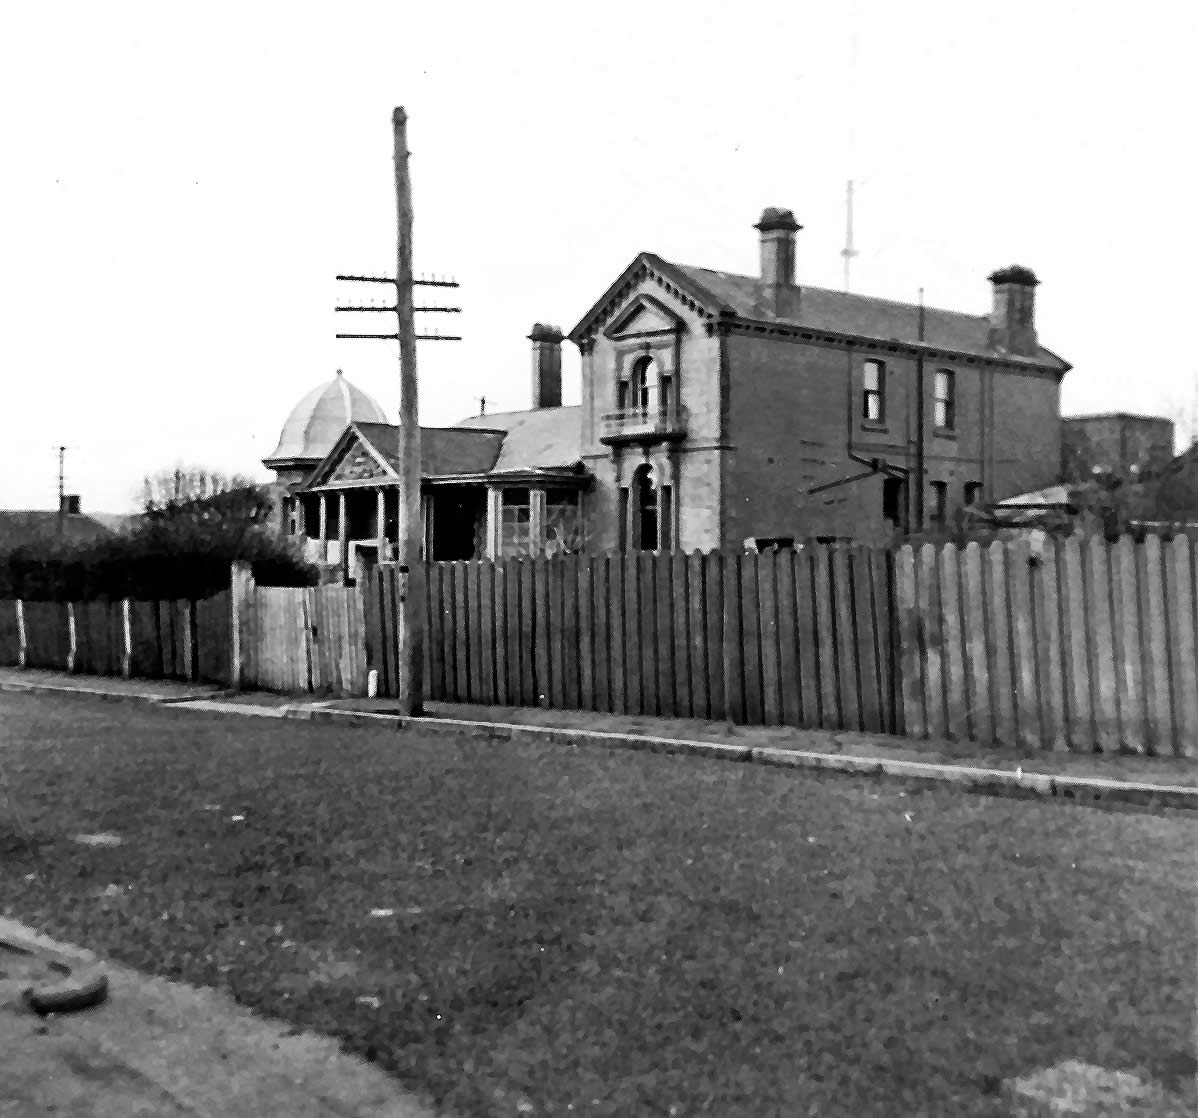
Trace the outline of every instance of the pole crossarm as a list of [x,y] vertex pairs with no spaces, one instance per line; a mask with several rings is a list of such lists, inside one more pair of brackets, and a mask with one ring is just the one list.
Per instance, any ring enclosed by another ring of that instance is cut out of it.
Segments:
[[[363,339],[386,340],[399,340],[399,333],[389,334],[338,334],[334,335],[338,339]],[[462,341],[462,336],[440,335],[422,335],[415,335],[416,340],[431,341]]]
[[[389,306],[373,307],[339,306],[334,308],[338,312],[383,312],[398,313],[398,306],[388,305]],[[461,313],[461,307],[424,307],[418,306],[413,308],[414,312],[433,313]]]
[[[337,275],[336,279],[340,281],[395,284],[397,280],[392,277],[377,277],[346,275]],[[420,278],[416,278],[410,281],[413,286],[422,286],[456,288],[460,287],[460,283],[455,280],[444,280]]]

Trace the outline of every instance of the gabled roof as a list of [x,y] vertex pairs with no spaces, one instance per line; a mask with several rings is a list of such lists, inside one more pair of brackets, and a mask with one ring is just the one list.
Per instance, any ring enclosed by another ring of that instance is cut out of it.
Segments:
[[703,283],[676,266],[653,253],[641,252],[628,266],[578,322],[568,335],[569,339],[577,345],[622,289],[632,290],[642,269],[652,270],[672,283],[694,303],[696,308],[710,318],[726,313],[733,313],[733,308],[722,302],[715,293],[705,287]]
[[[422,475],[424,479],[479,477],[484,475],[546,472],[575,470],[581,459],[581,408],[575,406],[473,416],[450,428],[421,428]],[[377,423],[355,423],[348,426],[337,442],[300,488],[307,489],[323,486],[354,443],[360,443],[382,466],[384,477],[395,478],[400,470],[400,429],[394,425]],[[368,478],[340,485],[378,484],[377,480]]]
[[1035,356],[1020,358],[990,344],[990,318],[932,307],[924,307],[924,338],[919,339],[919,309],[917,305],[799,284],[799,308],[796,314],[779,315],[775,309],[774,288],[761,278],[672,263],[652,253],[641,253],[575,326],[568,337],[577,344],[601,322],[623,290],[632,291],[642,270],[650,270],[671,286],[704,318],[740,319],[752,323],[776,324],[886,342],[895,342],[1049,368],[1062,374],[1071,366],[1043,346]]
[[454,427],[455,431],[491,432],[500,435],[502,442],[497,457],[489,471],[497,473],[570,468],[578,464],[581,458],[581,407],[575,406],[548,408],[481,415],[462,420]]
[[[435,428],[421,427],[421,446],[422,476],[427,477],[480,473],[491,470],[499,452],[502,433],[493,431],[464,431],[453,428]],[[397,473],[400,467],[400,430],[398,426],[374,423],[354,425]]]
[[[496,459],[503,434],[497,431],[479,431],[421,427],[421,448],[422,474],[424,478],[488,472]],[[398,426],[381,423],[353,423],[346,428],[325,457],[313,470],[300,488],[307,489],[326,483],[327,478],[355,442],[362,444],[381,464],[385,473],[393,477],[399,474],[400,466],[400,430]]]

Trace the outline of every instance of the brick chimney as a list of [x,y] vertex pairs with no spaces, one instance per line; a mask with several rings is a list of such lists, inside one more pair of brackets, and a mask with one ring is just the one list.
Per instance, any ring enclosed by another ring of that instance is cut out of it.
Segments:
[[992,347],[1018,356],[1035,356],[1038,346],[1034,314],[1034,297],[1038,279],[1030,269],[1017,265],[1012,265],[992,273],[988,278],[993,286],[993,299],[990,321],[989,341]]
[[775,314],[797,313],[800,293],[796,283],[796,233],[801,229],[790,210],[767,206],[755,227],[760,234],[761,279],[771,287]]
[[537,409],[560,407],[562,402],[561,347],[564,336],[559,328],[537,322],[528,336],[532,343],[532,406]]

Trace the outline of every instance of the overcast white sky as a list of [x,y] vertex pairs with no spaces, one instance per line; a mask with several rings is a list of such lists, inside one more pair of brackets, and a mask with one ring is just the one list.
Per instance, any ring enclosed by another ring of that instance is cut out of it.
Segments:
[[[142,474],[181,461],[258,474],[293,403],[340,367],[394,416],[398,387],[394,344],[334,340],[349,320],[371,329],[375,316],[334,315],[337,271],[393,271],[395,247],[390,112],[403,104],[410,115],[417,271],[455,274],[463,344],[421,344],[421,421],[441,425],[475,412],[481,394],[492,411],[529,405],[528,328],[540,319],[569,329],[639,250],[727,271],[757,271],[757,218],[764,205],[791,207],[800,222],[799,281],[840,286],[846,179],[857,179],[855,290],[890,297],[982,313],[989,307],[988,272],[1017,261],[1041,276],[1037,314],[1042,341],[1075,365],[1062,393],[1066,412],[1189,406],[1198,353],[1187,345],[1197,294],[1191,262],[1198,247],[1193,110],[1198,101],[1198,5],[1159,0],[1130,5],[1024,0],[985,5],[957,0],[749,3],[570,3],[136,4],[6,4],[0,46],[2,197],[0,251],[0,507],[53,507],[59,443],[66,443],[68,485],[91,511],[128,511]],[[566,400],[578,399],[577,351],[567,347]]]

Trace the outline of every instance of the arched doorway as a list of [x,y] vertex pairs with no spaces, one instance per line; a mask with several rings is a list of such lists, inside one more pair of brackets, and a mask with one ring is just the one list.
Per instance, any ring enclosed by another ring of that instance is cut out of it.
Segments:
[[659,529],[658,516],[659,510],[658,493],[650,466],[642,465],[634,471],[632,479],[632,516],[633,548],[637,550],[656,551],[659,545]]

